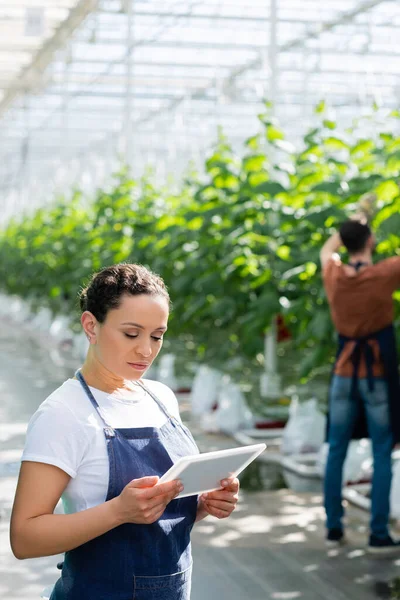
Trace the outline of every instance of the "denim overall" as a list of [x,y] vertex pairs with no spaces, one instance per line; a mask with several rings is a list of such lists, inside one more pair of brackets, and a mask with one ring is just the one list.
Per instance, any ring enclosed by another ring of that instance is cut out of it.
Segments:
[[[56,583],[50,600],[190,600],[192,561],[190,535],[197,513],[197,495],[171,501],[158,521],[152,524],[123,524],[65,554],[61,577]],[[79,370],[76,375],[89,399],[103,421],[109,461],[109,483],[106,501],[116,497],[131,480],[147,476],[161,476],[181,457],[198,453],[198,448],[189,430],[167,412],[161,401],[144,386],[137,382],[151,397],[169,419],[160,429],[151,427],[120,429],[113,429],[103,420],[96,400]]]

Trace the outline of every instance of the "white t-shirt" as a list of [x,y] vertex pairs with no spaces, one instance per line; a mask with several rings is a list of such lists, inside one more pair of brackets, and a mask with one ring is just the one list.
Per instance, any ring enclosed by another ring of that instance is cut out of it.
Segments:
[[[81,511],[103,503],[106,499],[109,480],[109,463],[104,432],[104,424],[77,379],[68,379],[42,403],[29,422],[22,460],[40,462],[57,466],[71,477],[62,497],[65,512],[70,513]],[[138,387],[137,397],[131,398],[116,397],[95,388],[90,388],[99,406],[102,417],[113,428],[161,427],[167,420],[166,415],[148,393]],[[144,379],[143,382],[163,404],[169,414],[180,420],[177,399],[172,391],[162,383]]]

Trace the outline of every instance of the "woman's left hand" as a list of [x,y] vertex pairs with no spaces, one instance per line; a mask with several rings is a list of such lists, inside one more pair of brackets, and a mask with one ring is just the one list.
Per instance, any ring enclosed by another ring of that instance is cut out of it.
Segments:
[[221,485],[222,489],[202,494],[199,499],[198,518],[202,518],[209,514],[220,519],[228,517],[235,510],[238,500],[238,496],[240,484],[238,478],[234,478],[221,481]]

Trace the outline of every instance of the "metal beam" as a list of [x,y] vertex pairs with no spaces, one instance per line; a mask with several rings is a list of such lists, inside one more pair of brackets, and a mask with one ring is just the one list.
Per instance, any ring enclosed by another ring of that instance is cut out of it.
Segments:
[[57,7],[54,6],[54,0],[41,0],[38,3],[37,0],[32,0],[31,2],[27,2],[27,0],[9,0],[9,2],[2,1],[0,8],[3,11],[10,9],[19,9],[23,10],[29,7],[35,7],[39,5],[44,8],[48,10],[54,8],[69,9],[73,6],[74,2],[70,0],[57,0]]
[[4,97],[0,102],[0,117],[12,103],[20,92],[20,87],[19,83],[21,79],[26,83],[25,90],[29,91],[36,83],[45,70],[50,64],[54,57],[56,51],[60,49],[92,11],[96,10],[100,0],[80,0],[76,6],[70,12],[68,17],[57,29],[54,34],[42,47],[33,58],[31,62],[18,76],[15,80],[15,86],[11,85]]
[[[278,52],[284,52],[300,45],[304,45],[309,39],[312,39],[345,23],[353,20],[358,15],[371,9],[388,0],[367,0],[355,9],[344,13],[332,20],[323,24],[316,30],[310,31],[305,35],[300,37],[285,44],[278,46]],[[262,59],[261,52],[257,58],[233,70],[230,75],[223,80],[223,84],[228,83],[234,79],[240,74],[257,67]],[[163,109],[158,109],[150,112],[146,116],[138,121],[140,123],[147,122],[151,120],[154,116],[158,116]],[[167,107],[168,111],[173,109],[177,106],[184,100],[185,96],[181,96],[181,98],[174,99]],[[203,87],[190,94],[192,98],[207,91],[208,88]]]
[[[306,35],[296,38],[279,46],[278,53],[288,52],[297,47],[305,45],[311,39],[318,38],[321,34],[332,30],[338,26],[352,21],[357,16],[374,8],[387,0],[367,0],[355,9],[346,12],[332,20],[320,25],[318,28],[308,31]],[[248,71],[258,68],[262,62],[261,53],[257,58],[234,70],[224,82],[229,84],[234,79]],[[327,49],[318,49],[319,52],[324,53]],[[347,54],[356,54],[356,51],[344,53]],[[394,53],[388,53],[388,56],[392,56]],[[335,54],[337,53],[335,49]]]
[[317,38],[322,34],[330,31],[339,26],[351,22],[359,15],[369,11],[381,4],[386,2],[389,0],[368,0],[363,2],[357,7],[344,13],[331,21],[324,23],[322,23],[314,29],[309,31],[306,35],[286,43],[281,46],[281,51],[287,51],[302,45],[311,39]]

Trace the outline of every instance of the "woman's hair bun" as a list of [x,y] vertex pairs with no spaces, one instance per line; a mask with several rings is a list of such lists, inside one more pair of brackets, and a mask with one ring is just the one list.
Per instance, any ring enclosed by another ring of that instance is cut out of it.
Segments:
[[87,310],[87,288],[83,288],[81,292],[79,298],[81,311],[84,312]]

